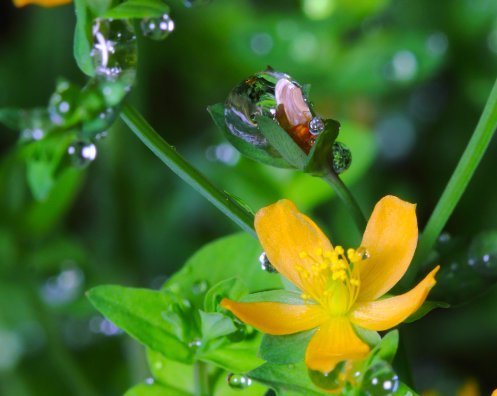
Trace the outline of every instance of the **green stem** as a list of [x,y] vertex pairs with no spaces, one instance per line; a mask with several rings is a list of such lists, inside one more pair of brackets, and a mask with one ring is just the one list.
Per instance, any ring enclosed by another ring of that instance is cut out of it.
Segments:
[[345,205],[349,211],[353,218],[360,233],[364,232],[366,225],[366,219],[360,207],[348,188],[334,171],[330,169],[327,173],[323,178],[334,190],[337,195]]
[[197,360],[194,364],[194,396],[210,396],[209,390],[209,386],[208,367],[206,363]]
[[60,380],[65,382],[71,390],[71,394],[78,396],[95,396],[98,394],[82,373],[70,354],[67,351],[62,341],[53,318],[43,301],[38,296],[36,285],[25,275],[26,290],[27,290],[33,310],[37,315],[37,319],[43,330],[46,340],[48,353],[58,372]]
[[141,115],[139,112],[129,105],[125,105],[121,114],[122,119],[141,141],[165,164],[178,176],[195,189],[222,212],[248,233],[255,235],[253,227],[253,214],[239,204],[230,196],[216,187],[202,174],[194,168],[177,152],[175,148],[167,143],[150,125]]
[[487,148],[493,135],[497,128],[497,80],[491,91],[482,114],[471,138],[452,175],[429,220],[421,237],[416,257],[415,263],[408,273],[406,283],[410,284],[414,279],[420,267],[426,259],[438,237],[443,229],[469,183]]

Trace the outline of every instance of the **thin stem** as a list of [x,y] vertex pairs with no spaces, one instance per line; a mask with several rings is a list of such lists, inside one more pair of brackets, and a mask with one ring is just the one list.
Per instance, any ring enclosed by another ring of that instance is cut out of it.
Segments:
[[360,207],[348,188],[334,171],[330,169],[326,175],[324,176],[324,180],[332,187],[337,195],[345,205],[349,211],[352,216],[359,231],[362,234],[366,226],[366,219]]
[[141,141],[165,164],[178,176],[191,186],[244,230],[250,234],[255,235],[253,227],[253,214],[251,213],[227,194],[216,187],[202,174],[194,168],[177,152],[175,148],[167,143],[150,125],[141,115],[139,112],[129,105],[125,105],[121,114],[122,119]]
[[210,396],[209,390],[209,386],[208,367],[206,363],[197,360],[194,364],[194,396]]
[[49,355],[57,370],[60,380],[65,382],[72,392],[71,394],[79,396],[95,396],[98,394],[91,384],[87,381],[84,375],[80,370],[76,363],[66,349],[61,340],[61,336],[58,331],[56,325],[52,316],[44,303],[40,298],[32,281],[25,276],[25,281],[26,285],[25,290],[27,290],[33,310],[37,315],[38,321],[44,331]]
[[497,129],[497,80],[491,91],[482,114],[471,138],[452,175],[429,220],[421,237],[415,263],[410,270],[407,275],[406,283],[410,284],[414,279],[420,267],[426,259],[438,237],[443,229],[469,183],[487,148],[493,135]]

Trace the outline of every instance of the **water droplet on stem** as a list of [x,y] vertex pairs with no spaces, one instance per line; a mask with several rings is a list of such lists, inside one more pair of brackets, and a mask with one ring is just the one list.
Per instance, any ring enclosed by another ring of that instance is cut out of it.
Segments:
[[168,37],[173,31],[175,27],[174,21],[170,17],[168,14],[165,14],[160,17],[156,18],[146,18],[142,20],[140,25],[143,35],[151,39],[159,41],[164,39]]

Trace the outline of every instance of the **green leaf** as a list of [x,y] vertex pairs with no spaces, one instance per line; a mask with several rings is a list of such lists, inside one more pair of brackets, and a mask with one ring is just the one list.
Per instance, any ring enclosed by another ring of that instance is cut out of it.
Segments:
[[277,391],[278,395],[287,393],[284,392],[296,392],[294,393],[308,396],[320,396],[325,394],[315,386],[311,381],[307,373],[307,369],[304,363],[284,365],[280,365],[267,363],[248,373],[248,376],[253,379],[269,386]]
[[315,331],[316,330],[311,330],[289,335],[275,336],[266,334],[263,336],[259,351],[260,356],[269,363],[280,364],[287,364],[301,362],[304,360],[306,348]]
[[414,313],[407,318],[404,322],[407,323],[411,323],[418,320],[422,318],[426,315],[433,310],[437,308],[448,308],[451,306],[448,303],[439,301],[425,301],[421,307]]
[[90,55],[91,47],[91,33],[92,21],[88,11],[86,0],[74,0],[76,17],[76,25],[74,37],[74,43],[73,52],[78,66],[87,76],[94,76],[94,71],[93,62]]
[[270,144],[272,146],[277,150],[288,163],[297,169],[304,169],[307,159],[307,157],[303,150],[298,146],[285,130],[284,130],[273,120],[267,117],[261,116],[256,116],[256,120],[260,130]]
[[393,330],[386,334],[376,348],[378,352],[376,356],[380,359],[391,363],[393,360],[397,351],[399,339],[399,334],[398,330]]
[[188,363],[192,362],[192,352],[189,347],[177,339],[173,334],[173,330],[169,324],[163,317],[163,313],[174,301],[164,293],[157,291],[117,286],[99,286],[87,292],[87,296],[92,304],[104,315],[116,325],[140,342],[151,349],[161,353],[165,356],[181,362]]
[[123,396],[191,396],[192,394],[174,388],[170,386],[163,385],[159,383],[154,383],[150,384],[146,383],[141,384],[137,385],[127,391]]
[[357,326],[353,325],[354,329],[357,334],[359,338],[371,347],[375,347],[377,345],[381,342],[381,338],[378,332],[365,329],[359,326]]
[[167,358],[163,355],[150,349],[147,349],[147,359],[152,375],[156,381],[162,384],[176,388],[188,394],[192,394],[194,391],[193,377],[194,379],[194,370],[192,365],[178,362]]
[[228,317],[220,313],[209,313],[202,311],[200,311],[201,324],[202,340],[207,342],[216,338],[224,336],[232,333],[236,331],[237,329],[232,320]]
[[319,135],[307,157],[304,169],[305,173],[310,173],[314,175],[321,175],[328,171],[332,155],[332,146],[338,135],[340,127],[340,123],[331,119],[329,120],[325,120],[326,129]]
[[99,16],[103,14],[109,9],[112,4],[112,0],[86,0],[86,2],[88,6],[94,15]]
[[306,303],[301,297],[300,293],[298,293],[282,289],[278,290],[273,290],[256,293],[245,296],[242,300],[244,302],[267,302],[265,301],[278,302],[293,305],[301,305]]
[[215,285],[206,293],[204,301],[204,310],[207,312],[216,312],[219,306],[219,304],[222,298],[229,298],[237,301],[239,300],[248,293],[248,289],[244,282],[243,282],[238,278],[233,277],[225,280],[221,281]]
[[200,352],[199,359],[206,362],[211,363],[228,371],[229,372],[244,373],[258,367],[265,362],[256,355],[260,344],[260,337],[252,335],[252,337],[240,342],[229,344],[223,347],[215,349]]
[[195,285],[205,285],[206,290],[224,280],[235,277],[244,280],[249,291],[254,292],[271,289],[281,288],[280,277],[261,270],[258,258],[261,253],[262,249],[256,239],[244,233],[238,233],[217,240],[201,248],[186,262],[182,269],[170,278],[164,285],[165,289],[189,299],[195,307],[201,309],[204,305],[204,293],[196,291]]
[[169,6],[162,0],[128,0],[112,8],[103,14],[103,18],[122,19],[137,19],[159,17],[169,13]]
[[46,199],[50,192],[54,183],[54,174],[53,176],[54,168],[51,161],[43,160],[34,160],[34,159],[27,162],[27,180],[34,197],[38,201],[42,201]]
[[245,156],[255,161],[276,167],[285,168],[291,167],[280,155],[273,156],[268,152],[241,139],[234,137],[227,129],[225,125],[224,105],[220,103],[209,106],[207,109],[217,127],[221,130],[228,141],[239,151]]
[[0,123],[13,130],[17,131],[21,129],[22,110],[17,108],[2,108],[0,111]]

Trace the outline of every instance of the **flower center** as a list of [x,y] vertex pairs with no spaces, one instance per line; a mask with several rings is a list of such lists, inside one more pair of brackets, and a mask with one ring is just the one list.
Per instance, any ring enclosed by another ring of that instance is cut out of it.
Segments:
[[299,274],[304,291],[301,296],[306,302],[312,300],[318,303],[324,307],[334,316],[343,316],[349,311],[357,298],[360,286],[359,273],[358,265],[369,257],[367,250],[362,247],[355,249],[348,249],[346,254],[342,246],[337,246],[331,251],[325,251],[318,249],[314,252],[301,251],[300,258],[307,263],[305,266],[301,265],[296,268]]

